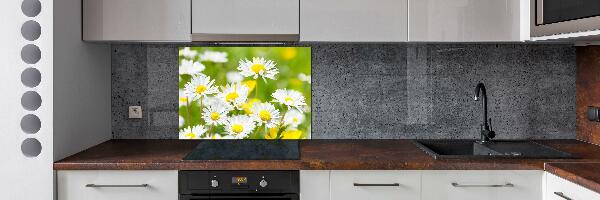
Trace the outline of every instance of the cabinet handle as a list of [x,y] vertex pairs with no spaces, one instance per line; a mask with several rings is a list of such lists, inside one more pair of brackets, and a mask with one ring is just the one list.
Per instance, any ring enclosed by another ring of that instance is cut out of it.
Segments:
[[353,183],[354,186],[359,187],[369,187],[376,186],[374,187],[387,186],[400,186],[400,184],[399,183],[383,184],[367,184],[357,183]]
[[514,184],[510,183],[503,184],[499,184],[481,185],[465,185],[453,182],[453,183],[450,184],[454,187],[514,187]]
[[99,188],[106,187],[118,188],[127,187],[144,187],[144,188],[149,186],[149,184],[130,185],[107,185],[91,184],[86,184],[85,187]]
[[554,194],[566,200],[574,200],[572,198],[568,197],[565,195],[563,194],[565,193],[559,192],[554,192]]

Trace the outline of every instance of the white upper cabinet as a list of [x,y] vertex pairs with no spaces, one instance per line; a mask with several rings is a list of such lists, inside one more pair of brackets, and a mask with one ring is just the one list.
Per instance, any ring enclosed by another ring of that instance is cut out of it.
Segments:
[[442,42],[459,42],[514,41],[524,41],[530,39],[530,4],[529,0],[409,0],[409,41]]
[[88,41],[190,41],[191,23],[190,0],[83,0],[82,10],[83,40]]
[[197,41],[298,41],[299,29],[299,0],[192,0],[192,40]]
[[353,42],[402,42],[407,41],[408,4],[408,0],[301,0],[300,9],[300,41]]

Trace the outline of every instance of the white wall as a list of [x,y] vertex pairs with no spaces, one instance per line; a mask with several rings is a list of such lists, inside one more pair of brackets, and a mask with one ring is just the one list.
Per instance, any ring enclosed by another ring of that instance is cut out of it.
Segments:
[[81,0],[54,0],[54,81],[54,160],[58,160],[105,141],[111,138],[111,81],[110,48],[109,44],[84,43],[81,39]]
[[[41,13],[34,17],[27,17],[21,11],[22,0],[1,0],[0,5],[0,67],[0,168],[0,200],[38,200],[53,199],[53,173],[52,169],[53,157],[53,124],[52,120],[53,102],[52,79],[53,81],[52,66],[53,28],[52,23],[53,9],[53,1],[41,0]],[[41,26],[41,37],[33,41],[27,41],[20,35],[21,25],[28,20],[36,20]],[[21,73],[28,67],[33,67],[39,70],[42,76],[41,83],[35,87],[29,88],[21,83]],[[41,52],[41,58],[37,63],[27,64],[21,60],[20,52],[22,47],[28,44],[33,44],[38,46]],[[41,107],[31,111],[25,110],[21,104],[21,95],[27,91],[35,91],[42,97]],[[41,122],[40,130],[33,134],[27,134],[22,131],[20,125],[21,118],[27,114],[33,114],[39,117]],[[41,144],[41,153],[34,157],[26,157],[21,151],[21,143],[27,138],[37,139]]]

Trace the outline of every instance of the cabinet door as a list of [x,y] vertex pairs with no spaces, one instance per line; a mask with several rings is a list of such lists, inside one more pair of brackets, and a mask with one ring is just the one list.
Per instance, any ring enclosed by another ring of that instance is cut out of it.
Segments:
[[330,190],[329,186],[330,180],[330,170],[300,170],[300,200],[329,200],[330,194]]
[[423,200],[504,200],[508,199],[515,200],[542,200],[542,187],[543,171],[489,171],[424,171],[422,181]]
[[83,0],[82,14],[83,18],[83,40],[90,41],[190,41],[191,23],[191,15],[190,0]]
[[331,200],[397,200],[401,199],[412,200],[420,200],[421,182],[420,178],[421,176],[419,171],[385,171],[379,170],[375,171],[367,170],[350,171],[338,170],[332,170],[331,175],[330,187],[331,193]]
[[530,21],[529,14],[529,1],[525,0],[410,0],[409,7],[409,41],[471,42],[482,41],[518,41],[529,40]]
[[552,174],[546,172],[546,190],[544,194],[545,200],[563,200],[567,199],[580,200],[600,200],[600,194],[587,189],[583,187]]
[[[178,176],[177,171],[153,171],[149,170],[141,171],[99,171],[93,170],[89,171],[82,170],[78,171],[57,171],[57,188],[58,200],[84,200],[88,199],[101,200],[178,200]],[[141,184],[147,184],[145,187]]]
[[299,28],[299,0],[192,0],[192,40],[197,41],[279,41],[298,40]]
[[301,0],[300,41],[357,42],[401,42],[407,40],[408,0]]

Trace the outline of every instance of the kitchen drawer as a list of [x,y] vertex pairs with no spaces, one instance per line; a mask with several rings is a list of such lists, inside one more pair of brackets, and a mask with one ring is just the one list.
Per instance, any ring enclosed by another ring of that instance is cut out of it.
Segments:
[[424,171],[422,181],[422,190],[423,200],[504,200],[508,199],[515,200],[542,200],[542,187],[543,171],[525,171],[521,170],[499,171],[477,170],[463,171],[446,170],[442,171]]
[[567,199],[576,200],[600,200],[600,194],[585,188],[581,186],[566,180],[555,175],[550,173],[546,173],[546,189],[544,195],[546,200],[569,200]]
[[300,170],[300,200],[330,200],[330,186],[329,188],[330,180],[330,170]]
[[[178,176],[177,171],[117,171],[80,170],[76,171],[57,171],[57,188],[58,200],[178,200]],[[94,184],[100,186],[108,186],[106,187],[87,187],[88,184]],[[138,186],[142,184],[149,184],[145,187],[122,187],[125,186]]]
[[[365,170],[355,171],[335,170],[331,171],[330,180],[330,190],[331,200],[396,200],[400,199],[407,200],[420,200],[421,173],[418,171],[375,171]],[[370,186],[366,184],[383,184]],[[357,184],[364,184],[366,185],[355,185]]]

